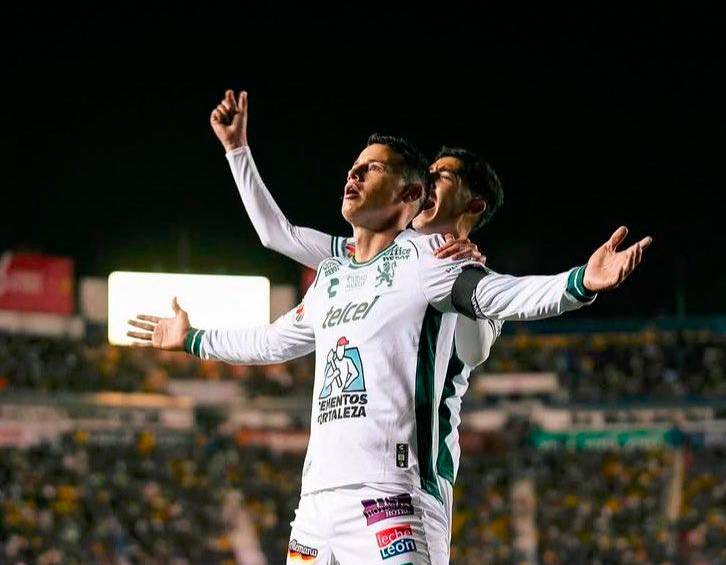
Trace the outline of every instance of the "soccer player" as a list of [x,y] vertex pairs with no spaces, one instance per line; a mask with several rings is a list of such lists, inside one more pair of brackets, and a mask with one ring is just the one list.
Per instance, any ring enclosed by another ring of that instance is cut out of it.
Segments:
[[[280,209],[265,185],[256,167],[247,141],[248,95],[243,90],[236,100],[233,91],[229,90],[210,116],[211,126],[224,149],[243,203],[263,245],[314,269],[327,257],[348,257],[355,250],[355,240],[351,237],[337,237],[309,228],[292,225]],[[402,230],[411,224],[421,234],[446,234],[447,241],[437,253],[438,258],[463,258],[468,252],[476,259],[482,258],[476,247],[468,241],[469,234],[490,220],[502,203],[502,187],[492,168],[467,150],[443,148],[430,168],[436,186],[427,206],[423,206],[423,197],[408,204],[400,226]],[[468,388],[470,372],[487,359],[492,345],[501,332],[502,321],[489,319],[474,320],[458,315],[449,369],[453,374],[450,386],[442,397],[438,408],[440,421],[447,421],[447,433],[440,436],[437,475],[450,524],[453,508],[453,486],[457,477],[460,459],[459,429],[462,398]]]
[[[172,319],[141,315],[129,324],[144,331],[131,331],[127,334],[160,349],[185,351],[202,358],[247,364],[276,363],[317,351],[310,438],[303,470],[301,497],[291,535],[287,563],[305,560],[314,563],[374,563],[383,558],[393,564],[440,564],[448,562],[449,543],[447,518],[437,477],[439,435],[446,434],[448,423],[439,421],[438,403],[451,385],[450,361],[457,313],[473,318],[532,319],[557,315],[592,302],[597,292],[617,287],[636,267],[651,239],[647,237],[623,251],[616,251],[627,231],[623,227],[593,253],[587,264],[553,276],[516,277],[492,273],[471,260],[436,259],[434,252],[443,242],[442,236],[412,234],[399,230],[409,204],[425,190],[427,167],[420,154],[400,138],[379,138],[364,148],[348,173],[342,208],[343,217],[352,225],[356,244],[353,257],[332,257],[319,264],[315,280],[299,306],[269,325],[237,330],[203,330],[190,327],[188,317],[174,299]],[[325,378],[341,368],[328,366],[342,344],[347,378]]]

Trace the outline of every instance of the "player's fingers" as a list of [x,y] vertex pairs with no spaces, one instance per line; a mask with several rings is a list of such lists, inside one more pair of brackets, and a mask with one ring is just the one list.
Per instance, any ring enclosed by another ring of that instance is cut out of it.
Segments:
[[156,323],[160,322],[161,318],[157,316],[148,315],[142,314],[137,314],[137,319]]
[[632,272],[635,266],[636,254],[635,248],[628,252],[627,260],[624,267],[624,274],[627,276],[631,272]]
[[438,258],[443,258],[447,257],[456,252],[456,245],[452,242],[451,244],[447,244],[443,246],[436,250],[434,254]]
[[447,250],[452,248],[457,242],[454,240],[450,240],[443,244],[434,251],[434,254],[437,255]]
[[135,327],[153,332],[153,331],[155,327],[154,325],[149,323],[141,322],[131,319],[127,321],[128,324]]
[[455,253],[451,256],[451,260],[457,260],[468,259],[473,258],[472,252],[468,250],[466,251],[460,251],[456,253]]
[[215,109],[211,112],[210,118],[210,122],[221,122],[221,117],[215,107]]
[[486,256],[482,254],[483,253],[477,251],[471,256],[474,260],[479,262],[484,265],[485,263],[486,265]]
[[126,335],[130,337],[147,341],[151,341],[152,337],[151,333],[142,332],[128,331]]
[[444,235],[444,240],[447,242],[451,242],[455,240],[454,234],[448,233]]
[[473,245],[467,240],[453,240],[441,248],[440,254],[438,256],[441,258],[449,256],[460,251],[472,252],[474,249]]
[[245,91],[241,91],[239,97],[238,106],[240,110],[243,114],[246,114],[247,110],[248,98],[248,93]]
[[611,249],[615,250],[623,241],[627,237],[628,230],[626,226],[621,226],[615,230],[609,239],[608,244]]
[[180,305],[179,307],[178,301],[176,296],[174,296],[172,300],[172,308],[175,314],[178,314],[181,310]]
[[224,106],[223,104],[219,104],[217,107],[217,111],[226,119],[231,112],[231,111]]
[[236,110],[237,106],[233,90],[227,90],[225,94],[225,101],[226,105],[228,105],[231,110]]
[[646,237],[639,241],[637,244],[642,251],[651,245],[654,239],[650,236],[646,236]]

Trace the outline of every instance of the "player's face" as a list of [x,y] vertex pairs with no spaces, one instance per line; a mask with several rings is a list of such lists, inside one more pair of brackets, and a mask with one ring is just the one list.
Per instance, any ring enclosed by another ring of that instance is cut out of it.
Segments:
[[441,233],[452,230],[453,226],[457,225],[459,217],[466,211],[466,207],[471,195],[458,173],[462,166],[461,160],[453,157],[443,157],[433,163],[430,168],[435,178],[435,185],[431,200],[427,208],[419,213],[413,220],[413,227],[418,231],[425,234]]
[[387,226],[392,222],[398,222],[405,215],[407,208],[401,197],[406,185],[403,175],[403,159],[386,145],[372,144],[362,151],[349,171],[343,197],[342,213],[346,220],[355,226],[361,226],[371,229],[379,229]]

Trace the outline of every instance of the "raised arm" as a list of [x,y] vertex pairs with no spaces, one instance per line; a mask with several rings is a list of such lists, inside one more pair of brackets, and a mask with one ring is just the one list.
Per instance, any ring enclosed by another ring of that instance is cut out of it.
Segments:
[[300,263],[315,269],[321,261],[331,256],[341,256],[345,251],[345,238],[337,237],[312,229],[291,224],[277,204],[261,178],[254,161],[247,140],[248,100],[247,92],[242,91],[236,101],[232,91],[228,90],[220,104],[214,109],[210,117],[210,122],[215,133],[226,152],[227,159],[244,206],[263,246],[278,252]]
[[254,365],[284,362],[307,354],[314,350],[314,334],[312,326],[303,319],[296,310],[290,311],[272,324],[250,328],[239,329],[207,330],[192,328],[187,315],[174,298],[172,305],[175,314],[173,318],[163,318],[142,314],[137,316],[137,320],[128,320],[131,326],[145,331],[130,331],[126,334],[139,340],[139,344],[166,350],[183,351],[203,359],[213,359],[230,363]]

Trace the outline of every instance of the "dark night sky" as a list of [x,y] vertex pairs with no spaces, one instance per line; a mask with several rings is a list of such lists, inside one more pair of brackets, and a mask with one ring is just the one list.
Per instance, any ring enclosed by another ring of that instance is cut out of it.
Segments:
[[[208,115],[227,87],[250,91],[250,142],[263,177],[293,222],[345,235],[350,230],[338,212],[345,172],[372,130],[407,135],[431,155],[442,143],[468,146],[484,154],[497,170],[505,186],[505,204],[497,218],[476,237],[494,269],[517,274],[556,272],[585,261],[592,250],[623,222],[638,236],[653,234],[655,241],[638,273],[615,293],[600,300],[585,314],[590,317],[676,315],[679,288],[687,314],[726,313],[723,212],[724,92],[719,81],[725,69],[723,19],[691,7],[684,13],[662,13],[629,7],[624,12],[594,4],[563,12],[509,3],[506,9],[448,2],[426,12],[367,3],[343,13],[234,5],[232,14],[177,8],[175,12],[95,13],[39,10],[6,14],[2,153],[5,157],[0,249],[29,249],[75,257],[79,274],[103,275],[118,269],[268,274],[274,282],[297,281],[295,265],[261,249],[241,206],[222,151],[208,126]],[[186,237],[189,254],[178,252]]]

